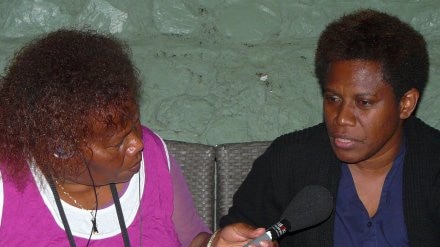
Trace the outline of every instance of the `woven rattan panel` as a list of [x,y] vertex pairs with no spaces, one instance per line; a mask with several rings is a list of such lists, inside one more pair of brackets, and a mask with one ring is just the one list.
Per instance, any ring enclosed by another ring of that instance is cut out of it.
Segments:
[[228,212],[229,207],[232,205],[232,199],[233,195],[249,172],[252,166],[254,160],[264,152],[271,142],[266,141],[264,142],[254,142],[242,143],[224,144],[216,146],[217,172],[218,191],[217,202],[217,220]]
[[206,145],[200,144],[166,140],[166,143],[169,151],[180,165],[189,188],[193,196],[194,202],[200,215],[211,229],[214,229],[214,221],[215,189],[214,174],[215,170],[214,147]]

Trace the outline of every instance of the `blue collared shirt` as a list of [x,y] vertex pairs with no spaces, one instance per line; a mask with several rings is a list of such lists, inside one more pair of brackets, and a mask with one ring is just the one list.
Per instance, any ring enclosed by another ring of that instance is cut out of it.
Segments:
[[378,208],[376,214],[370,218],[366,209],[357,195],[353,179],[350,170],[346,164],[341,164],[342,169],[336,202],[336,214],[334,226],[334,247],[345,247],[349,246],[356,247],[383,247],[394,246],[404,247],[409,245],[403,210],[402,188],[403,180],[403,165],[405,150],[404,144],[398,154],[391,169],[387,175],[384,183]]

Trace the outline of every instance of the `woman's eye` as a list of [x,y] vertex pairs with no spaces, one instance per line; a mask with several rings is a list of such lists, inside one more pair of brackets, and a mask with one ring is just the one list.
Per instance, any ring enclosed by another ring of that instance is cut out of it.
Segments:
[[368,100],[359,100],[358,103],[359,105],[364,106],[370,106],[372,103]]
[[328,95],[330,96],[325,96],[325,100],[330,103],[337,102],[341,101],[340,100],[339,97],[335,96],[332,96]]
[[108,146],[108,148],[118,148],[122,146],[124,140],[121,141],[121,142]]

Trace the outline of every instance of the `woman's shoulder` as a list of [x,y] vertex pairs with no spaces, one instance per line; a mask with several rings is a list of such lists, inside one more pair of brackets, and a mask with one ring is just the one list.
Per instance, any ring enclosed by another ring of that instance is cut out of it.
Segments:
[[324,123],[319,123],[319,124],[303,129],[294,131],[280,136],[274,140],[268,150],[290,150],[288,151],[297,150],[314,150],[325,147],[329,147],[329,141],[327,131]]
[[142,125],[141,127],[142,131],[143,142],[145,143],[148,142],[152,142],[157,144],[160,146],[166,146],[164,140],[159,134],[147,127]]

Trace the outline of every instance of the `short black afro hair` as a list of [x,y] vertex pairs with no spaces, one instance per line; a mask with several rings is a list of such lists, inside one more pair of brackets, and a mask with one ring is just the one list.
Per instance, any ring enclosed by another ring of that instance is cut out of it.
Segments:
[[344,16],[329,24],[322,33],[318,42],[315,59],[315,73],[322,90],[325,85],[328,68],[331,63],[343,60],[369,60],[377,62],[381,64],[382,71],[384,80],[391,85],[397,98],[402,97],[404,93],[413,88],[422,93],[427,83],[429,71],[429,58],[425,41],[422,35],[406,23],[403,22],[396,17],[385,13],[369,9],[360,10]]

